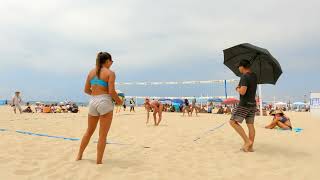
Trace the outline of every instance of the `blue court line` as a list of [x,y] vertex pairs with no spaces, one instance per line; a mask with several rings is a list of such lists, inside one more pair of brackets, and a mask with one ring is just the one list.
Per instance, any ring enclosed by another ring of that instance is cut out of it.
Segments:
[[78,138],[69,138],[61,136],[53,136],[46,134],[34,133],[26,131],[16,130],[17,133],[29,135],[38,136],[53,138],[67,140],[73,141],[77,141],[81,139]]
[[[71,138],[60,136],[54,136],[46,134],[36,133],[25,131],[19,130],[14,131],[21,134],[36,136],[44,137],[53,138],[65,140],[75,141],[79,141],[81,139],[79,138]],[[112,142],[108,141],[106,144],[123,145],[133,145],[131,144],[127,144]],[[6,129],[2,129],[1,127],[0,131],[10,131]],[[97,143],[97,141],[94,141],[94,143]],[[149,147],[143,147],[146,148],[151,148]]]
[[[294,128],[293,127],[292,132],[299,133],[304,129],[300,128]],[[278,128],[277,129],[277,130],[284,131],[292,131],[290,130]]]

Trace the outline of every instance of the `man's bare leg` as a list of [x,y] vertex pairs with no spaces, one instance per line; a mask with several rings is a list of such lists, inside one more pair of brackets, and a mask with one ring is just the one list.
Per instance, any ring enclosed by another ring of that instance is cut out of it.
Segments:
[[247,124],[247,125],[249,132],[249,138],[252,143],[253,144],[249,147],[248,151],[249,149],[249,152],[254,152],[253,146],[255,138],[255,129],[253,124]]
[[244,143],[242,150],[245,152],[249,152],[249,149],[250,147],[253,143],[248,137],[245,133],[244,129],[238,124],[239,123],[233,120],[230,120],[229,122],[230,124],[240,136],[243,139]]

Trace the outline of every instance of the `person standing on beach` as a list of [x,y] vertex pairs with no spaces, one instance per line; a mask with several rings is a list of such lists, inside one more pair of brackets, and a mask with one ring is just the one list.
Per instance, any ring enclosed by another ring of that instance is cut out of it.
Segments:
[[131,98],[129,104],[130,102],[130,112],[133,112],[131,111],[135,112],[135,102],[133,98]]
[[[154,121],[154,125],[157,126],[159,125],[162,119],[162,115],[163,107],[162,103],[158,102],[160,101],[154,100],[151,101],[147,98],[145,101],[145,108],[147,111],[147,120],[146,124],[148,124],[149,120],[149,113],[152,109],[153,113]],[[158,113],[158,122],[156,116]]]
[[197,117],[198,115],[198,109],[196,103],[196,98],[195,96],[192,100],[191,112],[191,116],[192,116],[194,109]]
[[183,115],[184,117],[186,110],[188,114],[188,116],[190,116],[192,115],[192,112],[190,108],[190,104],[188,99],[185,99],[184,102],[182,112],[183,110]]
[[15,93],[15,94],[12,99],[12,105],[15,115],[16,113],[16,109],[18,109],[21,115],[22,113],[22,109],[21,107],[22,99],[20,95],[20,92],[18,91],[16,92]]
[[102,160],[106,144],[107,135],[109,131],[111,124],[113,116],[113,112],[114,106],[112,100],[113,99],[117,105],[122,105],[123,101],[120,99],[115,90],[115,79],[116,77],[115,72],[111,71],[110,68],[113,63],[112,57],[109,53],[105,52],[101,52],[97,54],[96,63],[96,68],[92,69],[88,74],[84,89],[85,93],[92,96],[89,104],[88,123],[88,127],[82,139],[78,154],[76,160],[81,160],[85,149],[89,143],[90,139],[94,132],[99,121],[100,126],[99,129],[99,137],[97,147],[97,155],[96,164],[102,164]]
[[125,112],[126,110],[126,99],[124,97],[123,104],[123,108]]
[[[230,120],[230,124],[241,137],[244,142],[244,144],[241,150],[245,152],[253,152],[253,145],[255,137],[254,121],[256,109],[256,102],[255,98],[257,86],[257,78],[256,74],[251,71],[250,67],[251,63],[247,60],[242,60],[239,64],[239,70],[242,75],[238,86],[236,90],[240,95],[240,102],[238,106],[233,110],[231,119]],[[249,136],[247,136],[244,130],[240,124],[245,118],[249,132]]]

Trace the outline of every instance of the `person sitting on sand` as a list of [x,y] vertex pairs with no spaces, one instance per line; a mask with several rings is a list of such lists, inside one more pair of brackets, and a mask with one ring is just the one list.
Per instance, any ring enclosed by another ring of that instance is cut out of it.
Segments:
[[27,108],[23,110],[23,113],[33,113],[33,112],[30,106],[30,105],[29,101],[26,105],[27,105]]
[[36,103],[35,110],[36,113],[41,113],[42,112],[42,108],[40,104],[38,103]]
[[228,106],[226,106],[224,110],[224,114],[230,115],[232,112],[230,107]]
[[278,126],[280,128],[284,130],[292,130],[292,127],[291,122],[289,117],[285,116],[282,110],[276,110],[273,114],[274,117],[271,123],[272,124],[267,125],[265,128],[269,129],[273,129]]
[[[147,119],[146,124],[148,124],[149,120],[149,113],[152,109],[153,110],[154,124],[156,126],[158,126],[160,123],[162,119],[162,115],[163,107],[162,103],[158,102],[160,101],[154,100],[151,101],[147,98],[145,101],[145,107],[147,111]],[[156,116],[158,113],[158,122]]]
[[202,113],[207,113],[207,110],[205,109],[205,105],[203,105],[200,110],[199,112]]
[[45,105],[43,108],[42,112],[45,113],[51,113],[51,107],[49,105]]
[[220,106],[217,112],[217,114],[224,114],[224,110],[222,106]]

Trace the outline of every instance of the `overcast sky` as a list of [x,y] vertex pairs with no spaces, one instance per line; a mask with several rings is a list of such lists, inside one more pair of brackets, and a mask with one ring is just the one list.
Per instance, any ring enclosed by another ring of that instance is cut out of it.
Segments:
[[[107,51],[112,54],[115,62],[113,68],[116,72],[118,81],[153,81],[227,79],[237,78],[223,65],[223,55],[222,50],[240,43],[248,42],[268,49],[278,60],[282,66],[283,73],[276,86],[263,86],[263,93],[268,100],[274,96],[284,100],[290,98],[301,100],[312,91],[320,91],[319,69],[320,43],[320,1],[314,0],[297,1],[287,0],[246,0],[242,1],[236,0],[217,1],[213,0],[164,0],[160,1],[140,0],[91,0],[85,1],[57,0],[53,1],[39,0],[0,0],[0,69],[1,73],[0,82],[0,99],[10,98],[16,89],[22,91],[24,98],[36,100],[60,100],[69,99],[77,101],[87,99],[82,90],[86,75],[90,69],[94,67],[96,54],[100,51]],[[141,88],[140,93],[151,90]],[[154,96],[159,93],[154,89]],[[195,88],[194,93],[198,94]]]

